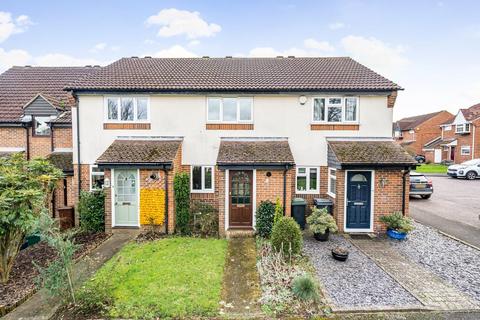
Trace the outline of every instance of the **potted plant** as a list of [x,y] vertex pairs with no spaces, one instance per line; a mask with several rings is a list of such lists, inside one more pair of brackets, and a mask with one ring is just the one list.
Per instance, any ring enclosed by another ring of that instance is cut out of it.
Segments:
[[326,208],[321,209],[314,207],[311,214],[307,219],[307,221],[309,228],[313,233],[315,239],[319,241],[327,241],[330,233],[335,233],[338,229],[336,223],[332,215],[328,213]]
[[345,248],[341,247],[337,247],[331,250],[333,258],[336,260],[341,261],[346,261],[348,257],[349,253],[349,251]]
[[399,240],[402,240],[406,238],[408,232],[412,231],[414,228],[412,224],[412,220],[408,217],[404,217],[400,212],[395,212],[391,214],[385,215],[380,217],[380,221],[387,226],[387,235],[391,238]]

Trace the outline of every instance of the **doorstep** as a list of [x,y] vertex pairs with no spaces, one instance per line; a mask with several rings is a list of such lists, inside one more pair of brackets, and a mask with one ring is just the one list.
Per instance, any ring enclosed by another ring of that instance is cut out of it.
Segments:
[[255,231],[252,227],[234,228],[230,227],[226,232],[226,237],[227,239],[236,238],[251,238],[255,236]]

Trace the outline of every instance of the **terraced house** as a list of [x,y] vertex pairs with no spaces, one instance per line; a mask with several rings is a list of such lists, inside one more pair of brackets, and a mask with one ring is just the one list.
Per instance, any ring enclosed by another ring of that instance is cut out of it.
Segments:
[[408,172],[414,160],[392,140],[392,113],[399,86],[349,58],[208,58],[140,58],[132,57],[119,60],[106,67],[97,69],[66,87],[78,101],[72,111],[74,139],[74,167],[76,185],[85,190],[103,188],[106,193],[106,230],[120,232],[125,228],[139,228],[148,223],[147,211],[158,210],[166,212],[164,229],[173,233],[175,219],[174,208],[173,177],[178,172],[187,172],[191,177],[191,200],[212,203],[219,211],[219,231],[223,235],[234,230],[255,228],[255,210],[261,201],[280,199],[286,215],[291,215],[290,202],[295,197],[306,198],[311,205],[314,198],[327,197],[334,201],[334,215],[342,232],[376,232],[383,228],[377,217],[396,211],[408,212]]
[[59,184],[53,197],[52,206],[53,212],[58,216],[59,210],[66,213],[73,212],[74,199],[73,186],[72,145],[71,113],[70,109],[76,101],[71,94],[63,89],[69,83],[76,80],[93,71],[94,67],[27,67],[13,67],[0,75],[0,156],[18,152],[23,153],[28,160],[37,157],[47,157],[64,172],[65,177]]

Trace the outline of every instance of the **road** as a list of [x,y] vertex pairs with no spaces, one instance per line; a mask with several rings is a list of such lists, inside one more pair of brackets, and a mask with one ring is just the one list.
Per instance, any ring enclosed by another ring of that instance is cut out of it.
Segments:
[[429,225],[480,248],[480,179],[473,181],[443,177],[428,177],[433,181],[434,191],[433,196],[427,200],[416,198],[410,198],[410,214],[416,220],[424,224]]

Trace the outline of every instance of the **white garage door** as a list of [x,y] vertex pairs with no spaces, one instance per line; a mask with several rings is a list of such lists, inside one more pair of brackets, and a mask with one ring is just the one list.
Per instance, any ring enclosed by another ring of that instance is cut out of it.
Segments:
[[434,162],[436,163],[440,163],[442,160],[442,150],[440,149],[435,149],[434,152]]

